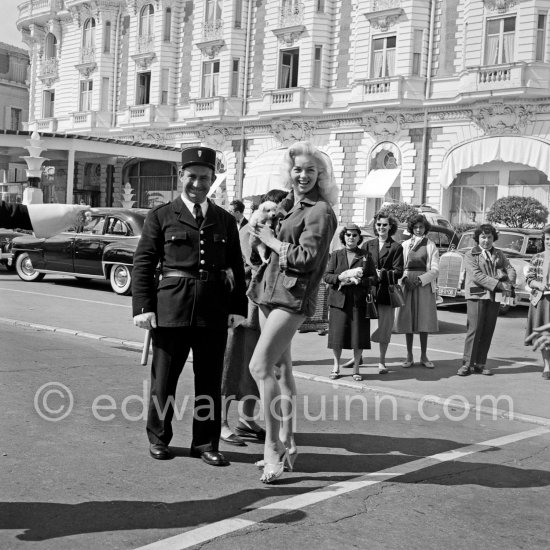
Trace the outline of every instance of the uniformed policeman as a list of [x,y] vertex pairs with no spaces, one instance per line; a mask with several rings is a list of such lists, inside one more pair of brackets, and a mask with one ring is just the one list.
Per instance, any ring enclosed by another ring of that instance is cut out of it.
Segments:
[[[192,147],[182,151],[182,168],[179,175],[183,188],[182,193],[173,202],[156,207],[148,214],[134,258],[133,281],[133,312],[135,325],[152,331],[153,350],[150,398],[147,428],[151,457],[162,460],[174,457],[168,446],[173,435],[171,423],[173,415],[177,382],[190,350],[193,350],[195,401],[193,432],[190,454],[213,466],[224,466],[230,464],[218,450],[221,422],[221,380],[229,317],[235,315],[245,316],[247,311],[244,270],[236,222],[233,216],[206,198],[215,177],[216,151],[203,147]],[[158,265],[161,273],[158,285],[155,276]]]

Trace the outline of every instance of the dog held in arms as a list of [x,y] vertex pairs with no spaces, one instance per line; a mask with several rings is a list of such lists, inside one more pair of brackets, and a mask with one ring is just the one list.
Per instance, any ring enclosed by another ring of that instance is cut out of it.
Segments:
[[[253,212],[249,221],[250,228],[255,230],[259,224],[267,224],[273,229],[275,229],[278,216],[278,205],[272,201],[265,201],[259,205],[257,210]],[[251,249],[256,250],[261,259],[264,264],[267,264],[269,256],[267,246],[257,237],[251,233],[250,238]]]

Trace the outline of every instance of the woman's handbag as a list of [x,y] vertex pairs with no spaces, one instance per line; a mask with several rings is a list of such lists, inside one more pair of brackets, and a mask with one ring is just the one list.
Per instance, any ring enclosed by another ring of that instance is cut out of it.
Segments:
[[405,301],[402,289],[399,285],[395,283],[394,277],[394,273],[392,271],[389,275],[390,285],[389,283],[388,290],[390,299],[390,303],[391,307],[395,308],[399,308],[405,306]]
[[371,289],[369,289],[366,296],[366,301],[365,318],[370,319],[378,319],[378,311],[374,294]]

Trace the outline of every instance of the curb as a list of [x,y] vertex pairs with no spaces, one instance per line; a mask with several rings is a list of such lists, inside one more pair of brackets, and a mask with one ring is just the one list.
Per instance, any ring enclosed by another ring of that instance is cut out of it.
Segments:
[[[351,382],[330,380],[329,378],[298,371],[293,371],[296,378],[330,385],[336,388],[349,389],[362,393],[367,392],[380,395],[389,395],[399,398],[463,410],[469,413],[475,412],[479,415],[490,416],[494,419],[499,418],[542,426],[550,428],[550,419],[533,415],[518,413],[511,413],[505,410],[486,407],[474,407],[463,401],[459,401],[448,398],[443,398],[433,395],[427,395],[401,390],[380,387]],[[0,322],[16,326],[20,326],[40,330],[81,337],[118,345],[134,350],[142,351],[143,343],[119,339],[76,330],[33,323],[0,317]],[[192,359],[192,351],[189,355]]]

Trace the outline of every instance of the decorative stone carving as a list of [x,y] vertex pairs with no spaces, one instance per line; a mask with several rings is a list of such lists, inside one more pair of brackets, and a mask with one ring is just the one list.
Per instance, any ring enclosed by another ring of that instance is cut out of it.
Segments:
[[483,130],[486,135],[492,135],[521,134],[529,123],[531,122],[535,113],[535,109],[533,105],[522,105],[520,104],[514,105],[499,103],[482,107],[472,110],[472,120]]
[[517,4],[519,0],[484,0],[485,8],[491,11],[495,11],[499,13],[505,13],[511,8]]
[[312,122],[302,121],[296,121],[289,119],[284,119],[282,120],[277,120],[272,122],[270,128],[270,132],[281,145],[288,145],[294,142],[306,140],[310,138],[315,127]]
[[68,7],[68,11],[72,14],[73,20],[77,22],[78,26],[81,27],[84,22],[89,18],[94,17],[99,23],[100,19],[100,11],[95,1],[91,3],[86,2],[86,3],[79,4]]
[[395,136],[399,134],[401,130],[401,125],[402,121],[400,116],[396,114],[392,114],[384,112],[380,112],[363,116],[360,124],[364,127],[366,131],[372,134],[379,139],[383,139]]
[[400,0],[373,0],[370,9],[372,10],[364,14],[369,21],[372,27],[379,30],[384,31],[395,25],[399,18],[404,12]]
[[220,150],[224,148],[224,145],[229,134],[228,130],[226,128],[222,128],[211,126],[209,126],[199,130],[196,133],[197,137],[202,143],[211,148],[216,150]]
[[281,8],[281,10],[278,24],[272,31],[278,38],[281,44],[288,47],[293,46],[295,42],[299,39],[301,35],[305,30],[305,25],[303,24],[304,14],[304,5],[301,3],[291,3],[293,4]]
[[152,130],[144,130],[134,134],[132,140],[138,142],[146,142],[153,143],[157,145],[166,145],[167,141],[167,137],[165,133],[161,132],[157,132]]
[[140,70],[148,70],[151,66],[152,63],[156,56],[155,52],[147,52],[135,54],[131,56]]

